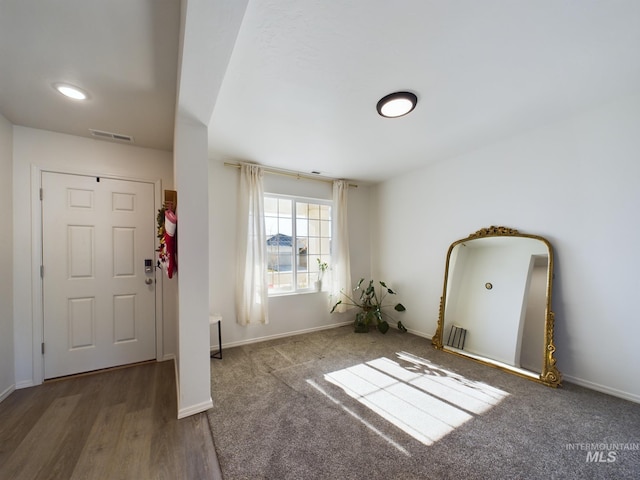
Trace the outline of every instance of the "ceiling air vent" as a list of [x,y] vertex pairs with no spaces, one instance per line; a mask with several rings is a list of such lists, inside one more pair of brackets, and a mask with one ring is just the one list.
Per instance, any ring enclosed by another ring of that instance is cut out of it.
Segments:
[[126,135],[92,129],[89,129],[93,137],[108,140],[127,143],[134,143],[133,137]]

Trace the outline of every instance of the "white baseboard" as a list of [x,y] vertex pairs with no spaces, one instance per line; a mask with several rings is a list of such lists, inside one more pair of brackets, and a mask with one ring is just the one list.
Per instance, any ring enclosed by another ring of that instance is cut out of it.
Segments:
[[[640,403],[640,396],[638,395],[620,390],[603,385],[592,382],[576,377],[562,373],[562,378],[567,381],[586,388],[597,391],[637,403]],[[412,330],[408,330],[410,333],[430,339],[431,339],[433,335],[428,335]]]
[[[408,330],[407,328],[407,332],[412,334],[429,340],[429,344],[430,344],[434,334],[429,334],[422,332],[417,331],[409,328]],[[394,326],[394,328],[398,328],[396,327]]]
[[1,402],[7,398],[16,388],[15,384],[13,384],[8,387],[2,392],[0,394],[0,402]]
[[[635,394],[599,384],[576,377],[562,373],[562,379],[572,383],[593,390],[637,403],[640,403],[640,396]],[[431,339],[433,335],[429,335],[411,330],[407,330],[411,333],[426,338]]]
[[[637,403],[640,403],[640,395],[638,395],[599,384],[576,377],[562,373],[563,379],[571,383],[578,385],[613,396]],[[427,334],[410,329],[408,329],[408,332],[421,337],[431,340],[434,334]]]
[[173,353],[168,353],[170,354],[165,354],[162,358],[163,363],[165,361],[174,360],[176,359],[176,355]]
[[[317,327],[267,336],[254,338],[240,341],[225,343],[222,344],[223,349],[263,342],[276,339],[289,337],[309,333],[336,328],[353,324],[352,320],[343,322]],[[414,330],[408,329],[407,331],[412,334],[431,340],[434,334],[428,334]],[[212,345],[210,348],[210,352],[217,351],[217,345]],[[390,324],[391,328],[398,328],[394,325]]]
[[[222,344],[223,349],[262,342],[276,339],[283,338],[330,329],[352,324],[354,321],[348,321],[339,323],[306,329],[261,337],[257,337],[250,339],[240,341],[225,343]],[[212,351],[217,351],[217,345],[212,345],[210,349]]]
[[[173,361],[174,365],[175,384],[176,386],[176,400],[177,404],[179,404],[180,394],[180,388],[179,383],[180,379],[179,375],[178,362],[176,357]],[[179,419],[180,417],[181,416],[176,417]]]
[[28,380],[24,380],[16,383],[15,388],[16,389],[20,389],[25,388],[32,387],[36,385],[31,378]]
[[213,403],[210,397],[209,400],[202,403],[179,409],[178,412],[178,419],[184,418],[195,414],[203,412],[213,407]]
[[[178,407],[177,418],[180,419],[199,413],[203,412],[213,407],[213,402],[211,396],[207,401],[197,404],[182,408]],[[179,382],[180,380],[178,366],[178,362],[174,360],[176,391],[176,396],[179,404],[180,394],[180,389]]]
[[562,375],[564,380],[590,389],[604,393],[627,400],[637,403],[640,403],[640,396],[635,394],[616,389],[592,382],[573,376],[567,375],[563,373]]

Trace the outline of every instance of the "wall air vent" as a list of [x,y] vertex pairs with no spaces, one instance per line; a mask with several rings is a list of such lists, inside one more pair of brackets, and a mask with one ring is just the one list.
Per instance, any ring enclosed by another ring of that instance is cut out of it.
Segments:
[[127,143],[134,143],[134,140],[132,136],[103,131],[93,129],[89,129],[93,137],[101,139]]

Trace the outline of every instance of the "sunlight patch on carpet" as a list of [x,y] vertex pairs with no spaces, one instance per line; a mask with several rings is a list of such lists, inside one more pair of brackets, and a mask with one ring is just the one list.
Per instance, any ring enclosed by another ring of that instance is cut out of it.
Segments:
[[499,403],[508,393],[484,383],[467,379],[463,376],[444,369],[424,359],[406,352],[400,352],[396,354],[407,366],[384,357],[326,374],[324,379],[341,388],[349,395],[397,427],[425,445],[432,444],[472,418],[486,411]]
[[343,410],[355,418],[372,431],[388,442],[394,447],[405,455],[410,455],[407,450],[364,419],[355,412],[347,407],[341,402],[332,396],[321,387],[314,381],[310,379],[307,379],[307,383],[324,395],[337,405],[340,405]]

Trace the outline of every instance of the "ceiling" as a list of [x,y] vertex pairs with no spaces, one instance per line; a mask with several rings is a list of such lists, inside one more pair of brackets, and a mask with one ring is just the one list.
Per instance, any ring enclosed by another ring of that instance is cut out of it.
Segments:
[[[175,114],[180,12],[180,0],[44,0],[0,0],[0,113],[13,124],[81,136],[90,136],[90,129],[131,136],[137,146],[171,150],[173,146],[173,131]],[[56,82],[68,82],[87,91],[91,97],[85,102],[71,101],[55,91],[51,85]]]
[[[210,155],[221,161],[247,161],[298,172],[319,171],[323,175],[373,183],[454,156],[640,91],[640,3],[636,0],[457,0],[430,0],[325,2],[306,0],[249,0],[221,85],[209,124]],[[135,145],[172,150],[177,81],[180,7],[178,0],[111,0],[107,2],[72,0],[0,0],[0,113],[16,124],[88,137],[90,128],[134,136]],[[419,96],[418,108],[404,118],[386,119],[376,115],[377,99],[396,90],[410,90]],[[83,104],[66,100],[50,87],[54,81],[68,81],[88,90],[92,98]],[[235,0],[214,0],[221,6]]]

